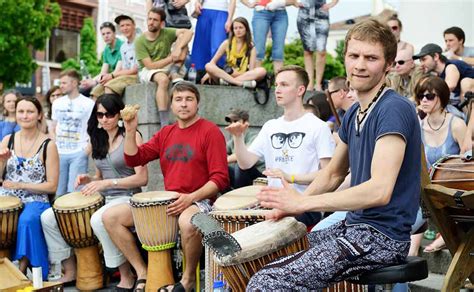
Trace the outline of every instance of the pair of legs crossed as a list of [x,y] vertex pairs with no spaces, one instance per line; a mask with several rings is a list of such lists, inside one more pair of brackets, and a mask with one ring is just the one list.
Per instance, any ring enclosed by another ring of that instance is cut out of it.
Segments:
[[205,67],[207,72],[210,76],[210,78],[217,80],[222,79],[226,81],[227,83],[238,86],[243,86],[245,81],[258,81],[262,79],[266,76],[266,71],[263,67],[259,67],[249,70],[244,73],[240,73],[235,71],[230,75],[217,65],[213,63],[207,63]]

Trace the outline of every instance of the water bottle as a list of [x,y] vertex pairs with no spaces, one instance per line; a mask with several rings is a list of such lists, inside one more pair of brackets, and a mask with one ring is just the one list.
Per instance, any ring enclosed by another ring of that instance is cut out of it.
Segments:
[[188,81],[190,81],[192,83],[196,83],[197,73],[196,69],[195,68],[195,64],[193,64],[195,63],[191,64],[191,66],[188,71]]
[[81,59],[80,62],[80,72],[82,76],[82,80],[89,79],[91,78],[89,77],[91,77],[85,64],[84,60]]
[[213,286],[213,292],[225,292],[225,285],[223,281],[214,281]]

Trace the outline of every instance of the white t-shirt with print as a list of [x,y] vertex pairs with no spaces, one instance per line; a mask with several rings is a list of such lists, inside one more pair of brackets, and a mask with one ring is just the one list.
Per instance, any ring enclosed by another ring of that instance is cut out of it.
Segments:
[[[293,121],[285,121],[283,116],[277,119],[273,119],[265,123],[257,136],[249,148],[249,151],[264,159],[265,163],[267,169],[274,168],[278,168],[289,174],[304,174],[313,172],[319,169],[319,162],[321,158],[332,158],[335,147],[335,143],[328,125],[311,113],[307,113],[298,119]],[[295,188],[302,193],[306,189],[307,185],[294,184]]]
[[67,96],[63,96],[59,98],[53,103],[52,110],[52,120],[57,122],[56,127],[56,143],[59,154],[73,154],[82,151],[86,146],[88,141],[87,124],[94,106],[94,101],[80,94],[77,98],[71,99]]

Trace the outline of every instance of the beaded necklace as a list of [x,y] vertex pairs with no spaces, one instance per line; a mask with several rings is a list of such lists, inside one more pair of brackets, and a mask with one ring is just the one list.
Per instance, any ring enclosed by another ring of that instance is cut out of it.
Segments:
[[360,128],[362,123],[365,119],[368,113],[368,112],[372,106],[378,99],[382,93],[385,88],[385,84],[383,84],[375,96],[369,104],[367,108],[365,110],[361,110],[361,108],[359,107],[357,116],[356,117],[356,136],[359,136],[360,134]]

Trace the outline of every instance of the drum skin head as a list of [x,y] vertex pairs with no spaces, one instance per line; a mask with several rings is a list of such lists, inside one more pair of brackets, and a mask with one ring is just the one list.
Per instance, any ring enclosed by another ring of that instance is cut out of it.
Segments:
[[241,251],[234,256],[228,256],[220,258],[215,257],[215,259],[220,265],[225,266],[233,265],[254,260],[263,256],[271,253],[291,244],[301,238],[305,236],[307,232],[306,227],[303,223],[299,222],[293,217],[286,217],[278,221],[265,221],[255,224],[231,234],[238,242],[242,249]]
[[21,201],[19,198],[11,196],[0,196],[0,210],[7,210],[16,208],[21,206]]
[[248,210],[230,210],[222,211],[218,210],[214,211],[211,212],[210,215],[216,218],[235,218],[233,217],[240,218],[259,217],[263,217],[271,211],[272,210],[260,209],[252,209]]
[[133,201],[139,203],[143,203],[161,201],[166,201],[174,199],[178,194],[177,192],[169,191],[152,191],[150,192],[145,192],[134,194],[131,199]]
[[80,192],[71,192],[73,193],[66,194],[56,199],[53,204],[53,208],[60,210],[78,209],[94,205],[104,199],[100,193],[95,193],[92,195],[85,196]]
[[253,185],[244,187],[228,192],[221,196],[215,201],[214,205],[214,209],[222,211],[226,210],[230,210],[249,209],[254,208],[258,205],[258,201],[256,195],[262,188],[262,186],[255,186]]

